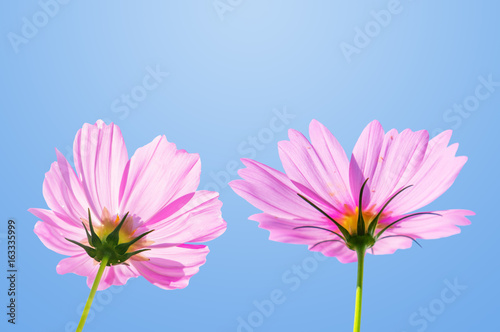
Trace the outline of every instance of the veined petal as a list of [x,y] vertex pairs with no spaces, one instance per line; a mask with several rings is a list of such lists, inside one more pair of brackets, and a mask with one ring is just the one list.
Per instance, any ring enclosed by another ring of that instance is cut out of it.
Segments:
[[43,194],[49,208],[59,213],[64,214],[76,225],[80,225],[82,217],[86,216],[89,204],[80,181],[71,167],[65,158],[60,152],[56,150],[57,161],[52,164],[50,169],[45,175],[43,186]]
[[[91,288],[96,276],[100,263],[91,258],[86,254],[81,254],[62,259],[57,266],[57,271],[59,274],[74,273],[78,275],[87,277],[87,284],[89,288]],[[105,269],[99,284],[98,290],[103,290],[113,285],[124,285],[130,278],[139,276],[139,274],[133,266],[129,266],[121,264],[123,265],[107,266]]]
[[[310,228],[295,229],[296,227],[305,226],[311,226],[322,227],[341,234],[339,230],[330,222],[326,219],[317,221],[279,218],[265,213],[253,215],[248,219],[259,222],[259,227],[270,231],[269,239],[276,242],[299,244],[307,244],[310,251],[318,251],[329,257],[336,257],[340,262],[345,263],[353,262],[357,260],[356,253],[346,247],[345,243],[339,241],[340,237],[325,230]],[[320,242],[329,240],[336,240],[334,241],[326,242],[319,244]]]
[[407,249],[411,247],[413,243],[413,239],[406,237],[394,237],[394,235],[398,235],[391,230],[387,230],[382,237],[389,236],[389,237],[382,239],[377,241],[373,247],[366,252],[368,253],[378,255],[393,254],[396,250],[401,249]]
[[290,219],[277,217],[266,213],[261,213],[250,216],[249,219],[259,222],[259,227],[270,231],[269,240],[286,243],[313,245],[325,239],[339,239],[339,237],[327,231],[313,228],[294,229],[297,227],[306,226],[311,226],[322,227],[340,233],[330,221],[324,220],[296,219]]
[[183,288],[187,286],[191,277],[199,271],[199,267],[205,263],[207,255],[209,251],[207,246],[201,245],[190,245],[186,244],[175,247],[163,248],[156,248],[143,254],[149,258],[149,261],[135,260],[130,261],[140,274],[153,284],[164,289],[172,289]]
[[393,129],[385,135],[376,168],[368,184],[370,192],[370,201],[365,203],[370,206],[375,206],[375,210],[379,210],[389,198],[393,196],[397,191],[406,186],[414,184],[408,182],[420,169],[427,147],[429,135],[427,131],[423,131],[413,132],[408,129],[400,133]]
[[56,232],[63,235],[68,238],[75,239],[85,238],[86,236],[80,220],[80,225],[75,225],[74,221],[64,214],[55,211],[43,209],[35,208],[30,208],[28,211],[34,215],[39,218],[49,226],[54,228]]
[[419,209],[429,204],[445,192],[453,183],[467,160],[467,157],[456,157],[455,155],[459,144],[448,145],[451,135],[451,131],[445,131],[430,141],[423,160],[419,169],[408,181],[409,184],[413,184],[413,187],[404,192],[394,201],[387,208],[395,214],[405,214]]
[[326,127],[317,120],[312,120],[309,127],[310,138],[313,145],[321,160],[326,173],[330,180],[332,185],[330,186],[334,191],[334,195],[338,196],[340,201],[346,204],[353,204],[352,197],[350,192],[349,175],[349,160],[344,150],[338,141]]
[[[295,130],[289,130],[289,135],[290,141],[282,141],[278,143],[280,158],[287,175],[291,179],[293,183],[297,183],[308,189],[311,192],[321,197],[321,200],[332,206],[336,211],[342,211],[346,204],[352,207],[354,203],[351,197],[350,190],[345,186],[344,177],[348,179],[347,174],[341,174],[335,162],[332,157],[332,151],[335,157],[339,157],[339,163],[343,172],[347,172],[347,166],[342,164],[347,161],[343,150],[338,151],[338,143],[329,132],[325,132],[326,129],[316,122],[311,124],[311,136],[314,137],[322,152],[321,156],[316,150],[314,146],[299,132]],[[334,151],[329,150],[330,147],[335,147]],[[319,138],[318,135],[326,135]]]
[[148,223],[147,228],[153,228],[156,230],[148,236],[148,240],[154,241],[153,247],[164,246],[170,246],[190,242],[204,242],[214,239],[222,234],[226,229],[226,222],[222,219],[221,212],[222,202],[218,199],[219,195],[217,192],[205,191],[197,191],[188,203],[183,206],[166,219],[152,225]]
[[[238,174],[245,180],[235,180],[228,183],[234,191],[253,205],[264,212],[279,217],[291,219],[296,218],[306,219],[318,213],[296,194],[300,191],[292,183],[285,174],[261,163],[248,159],[243,158],[242,161],[247,168],[238,170]],[[328,207],[322,206],[327,211],[333,210],[331,206]]]
[[65,238],[74,234],[68,233],[61,228],[52,226],[48,223],[39,221],[35,225],[34,231],[45,246],[50,249],[60,254],[71,256],[76,254],[80,254],[85,251],[78,246],[66,240]]
[[58,274],[74,273],[81,276],[89,276],[95,268],[99,263],[90,257],[84,252],[83,253],[66,258],[60,261],[56,268]]
[[[129,264],[129,265],[120,264],[120,265],[107,266],[104,271],[98,286],[98,290],[103,290],[113,285],[119,286],[120,285],[124,285],[131,277],[135,278],[140,275],[133,265]],[[87,276],[87,284],[90,289],[93,284],[99,268],[99,264],[94,266],[94,267]]]
[[198,154],[188,153],[184,150],[177,150],[176,145],[168,142],[165,136],[159,136],[150,143],[138,149],[127,164],[122,181],[120,193],[120,211],[132,211],[134,215],[140,217],[143,222],[147,222],[170,203],[187,194],[194,192],[199,184],[201,167]]
[[434,211],[432,212],[440,215],[424,215],[418,216],[404,220],[394,226],[391,233],[407,235],[415,238],[428,239],[435,239],[449,236],[460,233],[461,229],[457,226],[465,226],[470,224],[470,220],[466,217],[475,215],[473,211],[454,209],[456,210]]
[[342,263],[351,263],[357,261],[357,257],[356,252],[349,249],[347,247],[344,243],[338,242],[324,242],[314,247],[310,246],[308,250],[314,251],[318,251],[328,257],[334,257],[338,259]]
[[[351,157],[349,169],[349,176],[351,191],[354,202],[358,201],[361,188],[366,179],[370,179],[368,182],[368,187],[369,189],[374,174],[377,167],[380,154],[384,140],[384,131],[381,125],[378,121],[374,120],[364,129],[355,146]],[[365,190],[363,194],[363,202],[365,206],[369,203],[371,195],[369,190]]]
[[124,141],[119,127],[113,124],[107,125],[102,121],[98,120],[95,125],[84,124],[83,128],[78,131],[74,143],[74,154],[75,166],[81,182],[90,207],[95,216],[100,216],[103,208],[107,208],[111,213],[116,213],[118,210],[120,183],[124,169],[128,159],[128,156]]

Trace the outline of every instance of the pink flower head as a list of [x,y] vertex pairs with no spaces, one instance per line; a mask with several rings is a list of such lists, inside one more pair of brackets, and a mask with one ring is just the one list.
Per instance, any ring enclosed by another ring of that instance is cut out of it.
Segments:
[[234,191],[265,213],[254,214],[250,219],[258,222],[260,227],[270,231],[270,239],[275,241],[308,245],[310,250],[319,251],[344,263],[357,261],[355,248],[363,245],[371,254],[392,254],[398,249],[408,249],[416,239],[435,239],[460,233],[460,226],[471,224],[466,217],[475,214],[470,210],[451,210],[411,213],[432,202],[451,186],[468,158],[455,156],[459,144],[448,145],[452,132],[447,130],[430,140],[426,130],[414,132],[408,129],[400,133],[393,129],[385,133],[379,121],[372,121],[362,133],[349,160],[340,144],[327,128],[314,119],[309,128],[311,142],[297,130],[289,130],[289,141],[279,141],[279,152],[285,173],[249,159],[241,159],[247,168],[238,171],[243,180],[234,180],[230,184]]
[[226,225],[221,216],[221,203],[216,192],[196,190],[200,180],[200,160],[198,155],[179,150],[163,136],[158,136],[150,143],[138,149],[130,159],[119,127],[113,124],[107,125],[99,120],[95,125],[85,124],[77,133],[74,143],[74,158],[76,173],[62,154],[56,150],[57,159],[46,174],[43,186],[44,197],[50,210],[33,208],[28,210],[39,218],[34,230],[45,246],[56,252],[70,257],[61,260],[57,267],[57,273],[64,274],[70,272],[86,277],[89,288],[93,282],[104,254],[110,258],[99,285],[99,289],[104,289],[112,285],[124,285],[129,278],[141,275],[153,284],[164,289],[184,288],[205,261],[209,251],[207,245],[191,244],[215,239],[225,231]]

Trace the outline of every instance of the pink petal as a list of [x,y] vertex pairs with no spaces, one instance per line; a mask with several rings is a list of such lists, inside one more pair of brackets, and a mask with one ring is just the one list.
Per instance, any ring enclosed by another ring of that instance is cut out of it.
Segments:
[[87,209],[89,205],[81,184],[75,173],[65,158],[60,152],[56,150],[57,161],[52,164],[50,169],[45,175],[43,186],[43,194],[49,208],[61,214],[65,215],[76,225],[81,225],[81,218],[87,215]]
[[129,212],[139,217],[146,223],[161,210],[165,208],[168,204],[185,195],[194,192],[199,184],[201,167],[198,154],[191,154],[183,150],[177,150],[176,145],[168,142],[164,136],[159,136],[145,146],[138,149],[132,157],[127,165],[121,185],[120,195],[121,201],[120,212]]
[[35,224],[34,231],[45,246],[50,249],[60,254],[67,255],[73,255],[81,253],[84,250],[80,248],[64,239],[64,233],[59,229],[50,226],[46,223],[40,221]]
[[[57,271],[59,274],[74,273],[78,275],[87,277],[87,284],[90,289],[94,282],[100,264],[85,253],[62,259],[57,266]],[[106,267],[99,283],[98,290],[103,290],[113,285],[123,285],[131,278],[139,275],[136,269],[132,266],[127,266],[122,264],[120,265],[108,266]]]
[[325,126],[316,120],[312,120],[309,130],[311,141],[325,169],[327,178],[332,182],[332,186],[335,190],[334,194],[341,197],[338,201],[346,202],[346,204],[354,204],[351,198],[349,179],[349,161],[343,148],[337,140]]
[[145,226],[151,227],[158,223],[170,218],[171,216],[175,214],[184,207],[192,200],[195,195],[195,191],[185,195],[177,199],[172,202],[170,202],[164,207],[151,217],[149,219],[144,225]]
[[[393,254],[396,250],[401,249],[407,249],[412,246],[413,240],[409,238],[403,237],[390,237],[383,239],[379,239],[372,249],[368,249],[367,253],[378,255]],[[391,236],[396,235],[391,230],[387,230],[382,237],[387,236]]]
[[98,262],[93,259],[84,252],[67,258],[60,261],[56,268],[58,274],[74,273],[81,276],[89,276],[96,267],[98,267]]
[[351,263],[357,261],[357,255],[355,251],[349,249],[344,243],[338,242],[327,242],[320,244],[313,248],[310,245],[309,250],[314,251],[318,251],[322,253],[328,257],[335,257],[342,263]]
[[[140,275],[133,265],[128,266],[121,264],[120,265],[108,266],[106,267],[99,283],[98,290],[103,290],[113,285],[120,286],[118,285],[123,285],[132,277],[136,278]],[[99,268],[99,264],[97,263],[87,276],[87,284],[90,289],[93,284]],[[130,263],[129,261],[126,263]]]
[[186,245],[188,244],[175,247],[163,248],[155,248],[143,254],[149,258],[149,261],[131,260],[131,262],[140,274],[153,284],[164,289],[172,289],[183,288],[187,286],[191,277],[199,271],[199,267],[204,264],[206,260],[206,256],[209,252],[208,247],[201,245]]
[[427,146],[429,136],[427,131],[423,131],[413,132],[408,129],[399,134],[394,128],[385,135],[376,168],[368,184],[371,198],[367,205],[376,206],[377,211],[387,200],[399,190],[409,184],[408,182],[418,171],[421,166]]
[[39,218],[50,226],[59,229],[57,230],[67,237],[86,238],[86,234],[82,225],[81,220],[79,225],[75,224],[74,220],[71,219],[66,215],[55,211],[43,209],[35,208],[30,208],[28,211],[34,215]]
[[69,222],[66,217],[49,210],[35,209],[30,209],[30,212],[34,214],[38,217],[43,220],[36,223],[34,230],[44,245],[50,249],[58,253],[69,256],[82,253],[84,250],[78,246],[66,240],[66,238],[80,242],[87,240],[83,229],[78,229]]
[[128,156],[123,138],[119,127],[113,124],[107,125],[100,120],[94,125],[86,124],[78,132],[75,138],[74,147],[74,156],[76,169],[82,182],[83,188],[89,204],[93,212],[94,216],[100,216],[104,206],[113,214],[118,212],[120,183],[123,172],[128,159]]
[[[451,236],[460,233],[460,229],[458,226],[470,225],[470,221],[465,217],[474,215],[474,212],[466,210],[449,210],[445,211],[434,211],[441,216],[429,215],[423,215],[410,218],[403,220],[385,232],[372,249],[367,252],[377,255],[392,254],[399,249],[407,249],[411,247],[414,241],[410,238],[419,239],[434,239]],[[385,220],[383,224],[388,224],[402,217],[393,216],[389,220]]]
[[[234,180],[229,183],[232,189],[238,194],[260,210],[275,216],[289,219],[298,218],[306,219],[319,213],[297,195],[299,191],[292,183],[285,174],[263,164],[252,160],[243,158],[242,161],[247,168],[238,170],[238,174],[245,180]],[[333,208],[321,206],[328,212]]]
[[[355,146],[351,157],[349,169],[349,175],[351,191],[354,202],[358,202],[359,198],[360,190],[364,181],[367,179],[372,179],[378,164],[379,157],[384,141],[384,131],[381,125],[378,121],[374,120],[364,129]],[[363,197],[363,203],[367,205],[370,200],[370,191],[365,189]]]
[[341,234],[332,222],[328,220],[320,220],[312,221],[308,219],[301,220],[299,219],[288,219],[280,218],[264,213],[252,215],[249,219],[259,222],[259,227],[270,231],[269,239],[273,241],[297,244],[308,244],[309,250],[322,252],[326,256],[331,257],[335,257],[342,263],[356,262],[357,258],[355,252],[347,248],[343,242],[326,242],[311,248],[316,244],[322,241],[329,240],[339,240],[340,238],[336,235],[324,230],[310,228],[304,229],[294,229],[295,227],[304,226],[316,226],[326,228]]
[[337,228],[330,221],[324,220],[296,219],[289,219],[277,217],[266,213],[261,213],[250,216],[249,219],[259,222],[259,227],[270,231],[269,239],[273,241],[288,243],[313,245],[321,241],[329,239],[337,239],[338,237],[328,231],[310,228],[300,229],[293,229],[302,226],[313,226],[326,228],[338,232]]
[[152,225],[149,223],[145,226],[156,229],[148,236],[148,240],[154,241],[156,246],[170,246],[190,242],[204,242],[214,239],[222,234],[226,229],[226,222],[222,219],[221,212],[222,202],[218,199],[219,195],[217,192],[205,191],[197,191],[189,202],[176,211],[168,218]]
[[[310,197],[312,192],[319,196],[321,201],[331,206],[337,211],[343,211],[345,204],[353,207],[353,203],[349,189],[345,184],[348,178],[347,174],[347,158],[343,150],[330,132],[316,121],[311,124],[311,136],[314,137],[322,153],[322,156],[299,131],[289,130],[289,135],[290,141],[282,141],[278,143],[279,149],[280,157],[287,175],[293,182],[301,185],[300,190],[305,192],[304,187],[307,188],[306,192]],[[340,168],[344,174],[341,174],[336,164],[333,160],[333,156],[337,157]],[[329,150],[330,146],[334,150]]]
[[461,229],[457,226],[465,226],[471,224],[467,216],[472,216],[476,214],[468,210],[447,210],[443,211],[437,211],[433,212],[442,216],[428,215],[424,215],[418,216],[404,220],[397,224],[391,231],[395,234],[401,234],[408,235],[415,238],[430,239],[435,239],[449,236],[460,233]]
[[429,146],[418,172],[408,180],[408,184],[414,185],[397,197],[387,208],[395,214],[405,214],[419,209],[429,204],[445,192],[453,183],[466,161],[468,157],[456,157],[455,155],[459,144],[448,145],[451,135],[451,131],[446,131],[437,136],[429,142]]

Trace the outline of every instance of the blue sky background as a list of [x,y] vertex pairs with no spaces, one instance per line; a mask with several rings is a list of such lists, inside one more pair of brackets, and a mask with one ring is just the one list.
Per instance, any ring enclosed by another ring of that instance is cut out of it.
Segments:
[[[388,129],[427,129],[434,135],[443,129],[455,129],[452,141],[460,143],[459,154],[470,158],[453,187],[427,209],[465,208],[478,213],[459,236],[423,242],[423,249],[416,247],[387,256],[367,256],[362,331],[452,331],[493,330],[498,323],[498,191],[500,83],[485,84],[485,80],[500,82],[499,4],[490,0],[472,2],[408,0],[371,2],[258,0],[250,1],[71,1],[55,6],[52,0],[32,1],[4,2],[0,11],[1,60],[1,173],[2,203],[0,213],[1,276],[6,275],[6,230],[9,217],[17,220],[18,244],[18,315],[15,327],[5,321],[7,278],[0,277],[1,331],[72,331],[89,292],[84,278],[73,274],[58,275],[54,269],[62,256],[45,248],[32,231],[37,219],[26,211],[31,207],[46,207],[42,194],[43,176],[55,159],[54,147],[70,157],[74,135],[84,122],[113,121],[121,127],[129,153],[161,134],[190,152],[198,152],[202,159],[202,187],[217,188],[224,203],[223,214],[229,225],[226,234],[211,243],[207,262],[185,290],[163,291],[140,277],[97,296],[85,331],[259,331],[348,331],[352,329],[356,267],[311,254],[305,246],[269,242],[267,233],[246,217],[259,211],[231,191],[225,183],[238,177],[230,173],[242,157],[251,157],[281,170],[276,143],[286,138],[286,127],[306,132],[313,117],[327,125],[349,153],[365,125],[376,118]],[[151,70],[169,74],[158,77],[148,91],[140,87]],[[259,313],[257,305],[279,297],[271,314]],[[137,98],[127,106],[121,97],[133,93]],[[273,119],[285,110],[290,116],[283,121]],[[310,271],[298,278],[294,266]],[[347,57],[342,48],[355,52]],[[249,144],[257,139],[258,149]]]

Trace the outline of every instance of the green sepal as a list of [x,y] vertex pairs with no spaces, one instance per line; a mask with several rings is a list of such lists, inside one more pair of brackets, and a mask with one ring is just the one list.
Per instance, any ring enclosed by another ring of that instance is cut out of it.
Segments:
[[308,226],[300,226],[293,228],[293,230],[309,228],[313,229],[317,229],[324,230],[336,235],[341,238],[344,242],[346,241],[344,237],[336,232],[326,228],[316,226],[312,226],[306,225]]
[[132,245],[148,234],[154,231],[155,230],[151,230],[142,234],[130,241],[129,242],[120,244],[115,247],[116,252],[120,255],[121,255],[125,254],[131,245]]
[[89,244],[92,245],[92,237],[87,229],[86,225],[82,222],[82,224],[85,230],[88,241]]
[[339,229],[343,235],[345,240],[347,241],[349,240],[351,236],[347,229],[344,227],[339,223],[328,215],[327,213],[322,210],[317,206],[301,194],[297,194],[297,195],[313,207],[325,216],[335,224]]
[[417,212],[419,213],[415,213],[408,215],[407,215],[391,223],[384,228],[375,236],[375,240],[378,240],[383,233],[391,227],[397,223],[405,219],[410,218],[415,216],[424,215],[434,215],[441,216],[441,215],[436,213],[430,212]]
[[361,188],[359,198],[358,214],[357,229],[357,234],[361,236],[365,234],[365,223],[362,211],[362,203],[363,193],[366,185],[369,179],[367,178],[364,182]]
[[91,218],[91,216],[90,207],[88,210],[88,217],[89,225],[91,236],[91,242],[88,243],[94,247],[100,246],[102,243],[101,239],[99,237],[95,232],[93,226]]
[[79,246],[84,249],[89,256],[93,258],[95,258],[96,254],[97,254],[97,250],[91,247],[85,245],[76,241],[66,238],[65,238],[66,240]]
[[107,243],[113,246],[115,246],[118,244],[119,240],[119,232],[127,217],[129,213],[128,211],[124,216],[120,222],[116,227],[111,233],[107,235],[106,240]]
[[122,263],[129,259],[131,257],[142,252],[147,251],[152,249],[142,249],[133,252],[122,255],[122,257],[120,259],[120,263]]
[[414,238],[407,235],[388,235],[390,236],[386,236],[378,239],[378,240],[382,240],[387,238],[398,237],[402,237],[410,239],[414,242],[421,248],[422,248],[422,244],[421,246],[420,243]]
[[368,234],[372,235],[373,237],[380,218],[383,212],[390,202],[401,193],[412,186],[413,185],[409,185],[409,186],[403,188],[395,194],[387,201],[374,219],[373,219],[368,228]]

